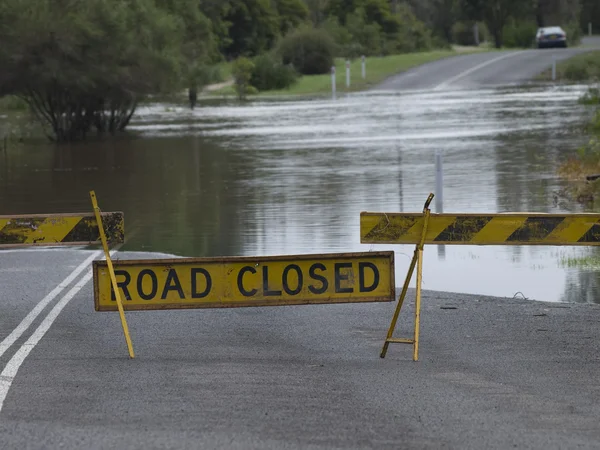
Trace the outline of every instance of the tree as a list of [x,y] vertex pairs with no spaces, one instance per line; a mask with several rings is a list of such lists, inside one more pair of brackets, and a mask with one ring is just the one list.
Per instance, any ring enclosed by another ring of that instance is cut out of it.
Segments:
[[496,48],[501,48],[503,43],[503,30],[510,17],[519,18],[523,16],[533,14],[534,9],[537,5],[537,0],[461,0],[464,13],[469,20],[483,20],[487,26],[494,39]]
[[309,14],[308,7],[300,0],[275,0],[274,3],[279,19],[279,30],[281,35],[285,35],[290,31],[296,28],[301,24],[307,21]]
[[181,30],[175,18],[156,8],[153,0],[140,0],[129,2],[114,0],[87,0],[83,3],[64,0],[3,0],[3,17],[10,17],[10,23],[0,21],[2,48],[0,52],[0,93],[16,95],[26,101],[40,121],[49,127],[49,137],[57,141],[71,141],[84,138],[93,129],[114,133],[123,130],[129,122],[139,100],[144,95],[168,90],[178,84],[180,56]]
[[157,0],[158,6],[176,18],[183,33],[180,51],[183,59],[181,67],[183,85],[187,88],[191,107],[194,108],[197,96],[197,90],[212,81],[214,77],[210,65],[218,59],[218,49],[216,39],[212,31],[211,21],[200,11],[200,5],[197,0]]
[[270,0],[230,0],[229,6],[224,12],[223,20],[230,25],[228,34],[230,42],[221,49],[227,58],[234,58],[241,56],[254,56],[272,47],[279,34],[279,21],[275,11],[270,4]]

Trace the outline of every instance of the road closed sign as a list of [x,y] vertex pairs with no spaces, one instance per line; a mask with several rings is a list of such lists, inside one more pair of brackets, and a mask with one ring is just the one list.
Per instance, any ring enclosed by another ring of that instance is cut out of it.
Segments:
[[[190,258],[113,261],[117,285],[125,310],[152,310],[194,308],[236,307],[393,301],[395,297],[394,252],[366,252],[360,253],[260,257],[203,258]],[[117,304],[106,261],[93,261],[95,310],[100,311],[117,311]]]

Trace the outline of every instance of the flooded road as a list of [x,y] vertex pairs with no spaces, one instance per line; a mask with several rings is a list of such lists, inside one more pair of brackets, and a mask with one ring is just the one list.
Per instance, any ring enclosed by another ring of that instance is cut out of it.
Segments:
[[[0,214],[90,211],[88,190],[95,189],[102,209],[125,211],[127,243],[123,250],[160,252],[185,256],[262,255],[395,249],[398,285],[403,281],[413,246],[379,246],[359,244],[359,212],[420,212],[428,193],[435,189],[435,152],[442,152],[444,173],[444,212],[575,212],[585,210],[555,196],[561,185],[554,172],[560,161],[586,139],[577,127],[589,113],[576,102],[584,86],[496,88],[442,92],[369,92],[332,100],[257,101],[243,105],[215,101],[193,111],[176,106],[159,104],[141,107],[131,127],[136,136],[118,141],[89,143],[58,148],[48,144],[14,146],[0,156]],[[598,269],[578,261],[599,254],[592,249],[561,247],[430,247],[425,249],[424,289],[554,301],[600,302]]]

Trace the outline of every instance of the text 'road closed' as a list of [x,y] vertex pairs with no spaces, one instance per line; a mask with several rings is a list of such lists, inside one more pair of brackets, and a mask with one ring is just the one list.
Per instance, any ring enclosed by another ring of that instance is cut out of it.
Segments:
[[[193,258],[162,260],[135,260],[114,262],[116,281],[126,310],[229,307],[289,305],[295,304],[394,301],[394,265],[393,252],[369,252],[362,253],[266,257],[214,258]],[[116,311],[117,307],[107,266],[105,261],[94,261],[94,290],[96,311]]]

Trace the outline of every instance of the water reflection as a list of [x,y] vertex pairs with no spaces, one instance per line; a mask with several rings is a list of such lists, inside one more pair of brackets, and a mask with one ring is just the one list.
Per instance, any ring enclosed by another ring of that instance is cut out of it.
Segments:
[[[242,105],[226,101],[194,110],[155,104],[142,108],[132,127],[138,137],[57,148],[49,145],[10,148],[0,159],[0,210],[3,214],[90,210],[88,190],[95,189],[104,210],[122,210],[126,213],[127,250],[162,252],[188,256],[257,255],[378,250],[392,246],[368,246],[359,244],[359,211],[421,211],[428,193],[435,189],[435,151],[444,153],[444,212],[559,212],[578,209],[573,205],[556,204],[553,193],[560,187],[554,173],[557,162],[583,138],[574,128],[586,112],[575,101],[584,87],[561,87],[401,94],[384,92],[348,96],[337,100],[263,101]],[[426,248],[424,288],[513,297],[519,291],[529,298],[552,301],[591,302],[598,296],[598,272],[561,265],[564,260],[590,252],[585,249],[534,247],[447,247]],[[397,279],[403,280],[413,248],[397,246]]]

